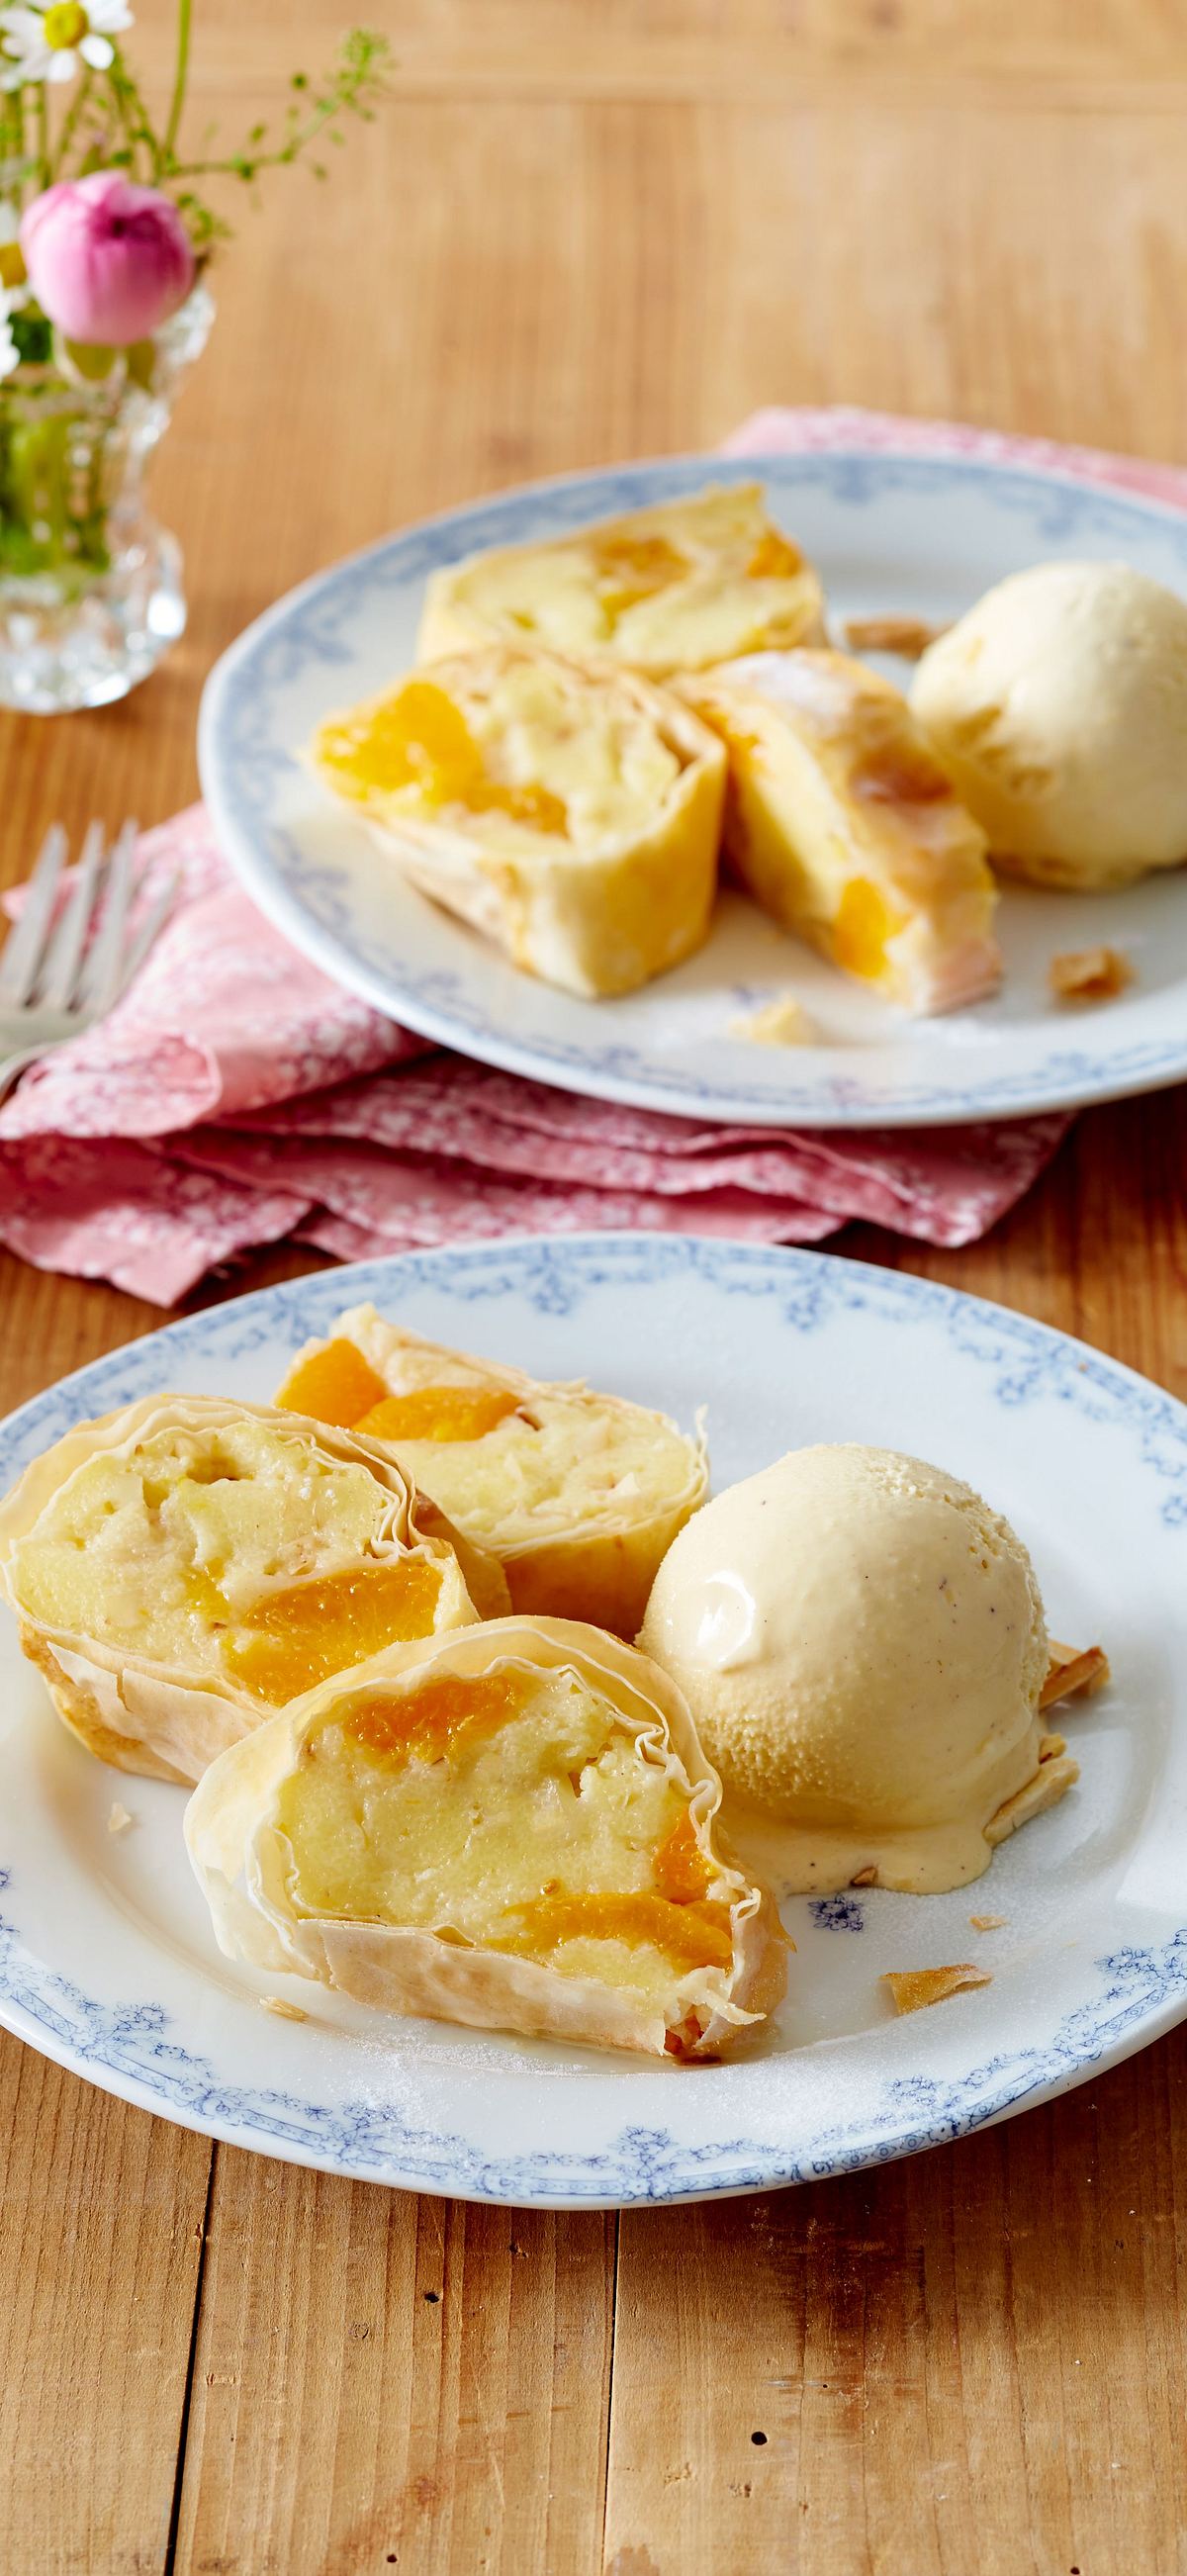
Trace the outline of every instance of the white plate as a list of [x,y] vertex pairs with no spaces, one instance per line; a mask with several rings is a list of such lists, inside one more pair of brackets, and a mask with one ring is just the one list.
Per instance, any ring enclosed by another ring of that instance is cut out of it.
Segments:
[[[405,884],[356,822],[301,767],[299,755],[321,716],[383,686],[412,659],[426,574],[473,549],[555,534],[598,517],[718,482],[762,478],[775,516],[821,565],[836,614],[886,609],[950,619],[1005,573],[1051,557],[1120,557],[1187,593],[1187,514],[1075,479],[1000,463],[857,450],[729,461],[713,456],[673,459],[541,484],[415,527],[305,583],[249,628],[214,669],[203,702],[199,749],[204,789],[221,843],[259,906],[321,967],[393,1017],[478,1059],[586,1094],[653,1109],[765,1126],[907,1126],[1044,1111],[1153,1088],[1187,1076],[1187,878],[1181,872],[1108,897],[1074,899],[1007,888],[1000,914],[1007,977],[997,998],[939,1021],[916,1023],[830,970],[737,893],[722,897],[710,941],[700,955],[635,995],[611,1003],[579,1001],[517,972],[486,943]],[[1045,974],[1052,953],[1104,941],[1123,946],[1137,968],[1134,988],[1108,1008],[1073,1012],[1050,1001]],[[802,997],[828,1043],[812,1049],[771,1049],[730,1035],[730,1024],[773,993],[792,988]]]
[[[431,1335],[670,1408],[687,1425],[706,1396],[718,1488],[800,1441],[854,1438],[914,1449],[962,1472],[1010,1515],[1035,1553],[1055,1635],[1108,1642],[1117,1683],[1065,1723],[1084,1770],[1080,1787],[1001,1850],[977,1886],[931,1900],[865,1892],[784,1909],[799,1947],[778,2029],[755,2057],[732,2065],[680,2068],[414,2022],[384,2024],[296,1979],[261,1980],[220,1958],[181,1844],[184,1791],[107,1770],[65,1733],[0,1613],[0,1860],[0,2019],[35,2047],[115,2094],[230,2142],[354,2176],[474,2198],[552,2206],[595,2206],[736,2192],[851,2169],[956,2136],[1065,2089],[1152,2039],[1187,2013],[1187,1411],[1147,1383],[1033,1322],[921,1281],[834,1258],[689,1240],[592,1236],[376,1262],[246,1297],[134,1343],[40,1397],[0,1428],[0,1483],[74,1420],[160,1387],[268,1396],[292,1348],[362,1296]],[[879,1972],[974,1957],[993,1971],[993,1985],[901,2022],[889,2016]],[[326,2015],[295,2026],[260,2009],[264,1989]],[[978,1910],[1004,1914],[1004,1929],[978,1937],[967,1918]],[[121,1836],[106,1830],[114,1798],[136,1817]]]

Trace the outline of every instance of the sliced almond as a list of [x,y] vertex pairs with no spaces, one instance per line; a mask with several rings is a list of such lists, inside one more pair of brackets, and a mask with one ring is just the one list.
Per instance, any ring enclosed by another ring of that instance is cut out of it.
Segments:
[[305,2022],[309,2017],[304,2010],[286,1999],[275,1995],[265,1995],[259,1998],[262,2008],[277,2017],[296,2022]]
[[872,1887],[878,1883],[878,1869],[876,1863],[870,1862],[853,1874],[849,1883],[853,1888]]
[[984,1828],[985,1839],[993,1846],[1000,1844],[1023,1824],[1053,1806],[1080,1777],[1079,1764],[1064,1752],[1041,1757],[1034,1777],[1000,1807]]
[[893,654],[907,660],[918,660],[933,642],[948,630],[948,624],[904,615],[851,617],[843,622],[843,634],[851,650],[858,653],[865,651]]
[[896,2011],[901,2015],[936,2004],[960,1992],[987,1986],[993,1981],[988,1972],[969,1963],[902,1972],[886,1972],[880,1981],[890,1987]]
[[1003,1928],[1009,1919],[998,1914],[973,1914],[968,1917],[971,1928],[983,1933]]
[[1133,980],[1134,971],[1130,963],[1119,951],[1103,944],[1077,952],[1065,952],[1051,957],[1048,969],[1049,986],[1056,999],[1079,1003],[1101,1002],[1118,997]]
[[1111,1678],[1108,1656],[1098,1644],[1082,1651],[1049,1639],[1049,1668],[1040,1693],[1039,1707],[1042,1711],[1055,1702],[1076,1695],[1090,1695],[1104,1686]]
[[109,1834],[116,1835],[126,1831],[133,1824],[133,1817],[120,1801],[113,1801],[108,1815],[107,1826]]

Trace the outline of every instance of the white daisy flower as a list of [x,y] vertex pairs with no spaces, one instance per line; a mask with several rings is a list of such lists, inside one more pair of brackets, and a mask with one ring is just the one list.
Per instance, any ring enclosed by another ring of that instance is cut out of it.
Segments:
[[53,0],[44,10],[26,6],[11,6],[0,10],[0,87],[8,89],[44,81],[60,83],[74,78],[83,64],[95,69],[107,69],[115,58],[112,37],[131,27],[134,17],[123,0],[85,0]]

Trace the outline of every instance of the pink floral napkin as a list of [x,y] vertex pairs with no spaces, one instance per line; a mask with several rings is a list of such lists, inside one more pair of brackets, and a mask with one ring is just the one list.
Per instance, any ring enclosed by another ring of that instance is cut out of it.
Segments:
[[163,1305],[178,1299],[215,1265],[290,1234],[343,1258],[519,1232],[615,1227],[719,1233],[759,1240],[817,1240],[856,1215],[944,1244],[976,1237],[1027,1187],[1064,1130],[1059,1116],[958,1130],[838,1137],[712,1125],[584,1100],[435,1051],[337,988],[287,945],[237,888],[198,806],[145,836],[146,899],[167,874],[180,878],[179,904],[133,990],[104,1026],[36,1067],[0,1111],[0,1240],[38,1266],[103,1278]]
[[[520,1233],[608,1227],[712,1233],[763,1241],[816,1241],[856,1217],[947,1247],[976,1239],[1026,1191],[1070,1123],[1060,1115],[966,1127],[851,1135],[714,1125],[586,1100],[437,1051],[342,991],[287,945],[236,885],[198,806],[145,836],[150,885],[177,876],[179,903],[133,989],[102,1029],[54,1054],[0,1108],[0,1241],[37,1266],[105,1279],[163,1306],[178,1300],[210,1269],[288,1235],[342,1258]],[[732,454],[861,442],[992,453],[1164,490],[1169,471],[866,413],[765,412],[734,434]]]

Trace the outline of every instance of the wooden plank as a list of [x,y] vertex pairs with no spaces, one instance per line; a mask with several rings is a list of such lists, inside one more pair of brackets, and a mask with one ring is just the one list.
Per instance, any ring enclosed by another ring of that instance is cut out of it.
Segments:
[[[1158,104],[1160,91],[1182,92],[1187,15],[1180,0],[1038,0],[1023,12],[986,0],[795,0],[680,0],[600,0],[596,10],[560,0],[390,0],[379,16],[394,46],[396,86],[404,97],[579,96],[788,99],[824,85],[940,88],[1000,97],[1008,113],[1023,113],[1035,96],[1106,94],[1113,114]],[[279,26],[272,8],[238,11],[233,0],[205,0],[194,49],[195,128],[208,101],[219,106],[231,143],[250,123],[238,110],[244,93],[273,85],[279,66],[296,57],[313,73],[331,58],[344,24],[338,0],[303,0],[299,30]],[[165,95],[171,59],[170,13],[137,25],[136,55],[149,89]]]
[[147,2576],[166,2569],[211,2153],[209,2143],[108,2099],[0,2033],[0,2554],[7,2576]]
[[1180,2436],[1187,2393],[1187,2300],[1174,2248],[1187,2170],[1187,2087],[1181,2043],[1174,2039],[1059,2104],[948,2150],[838,2182],[718,2207],[623,2216],[605,2564],[609,2576],[748,2576],[771,2567],[785,2576],[1010,2576],[1021,2568],[1084,2570],[1094,2576],[1180,2576],[1187,2511],[1187,2456]]
[[[715,440],[760,401],[855,399],[1187,457],[1187,367],[1179,306],[1184,105],[1183,0],[1036,0],[1022,13],[982,0],[687,0],[387,0],[399,61],[396,98],[375,128],[355,130],[332,189],[281,177],[217,278],[218,325],[160,457],[157,500],[190,559],[191,631],[127,705],[52,726],[0,716],[0,878],[20,873],[50,816],[162,816],[196,792],[192,723],[203,673],[231,634],[291,581],[394,523],[539,472]],[[911,2166],[754,2204],[633,2216],[624,2223],[605,2555],[602,2536],[614,2227],[415,2203],[219,2151],[175,2564],[197,2576],[463,2575],[544,2576],[748,2576],[768,2566],[820,2576],[1014,2576],[1184,2576],[1183,2053],[1174,2040],[1051,2111]],[[8,2334],[5,2568],[151,2570],[163,2564],[208,2151],[2,2044],[0,2074],[14,2101],[0,2278]],[[1089,1113],[1028,1203],[983,1245],[946,1255],[853,1228],[841,1248],[971,1287],[1073,1328],[1185,1393],[1184,1096]],[[160,1320],[105,1286],[50,1280],[1,1262],[0,1403]],[[204,0],[198,88],[229,128],[274,102],[294,34],[281,0]],[[336,0],[308,0],[299,40],[312,68],[342,24]],[[310,1266],[280,1252],[208,1294]]]
[[351,2576],[392,2566],[419,2576],[525,2576],[528,2569],[591,2576],[600,2569],[611,2332],[614,2222],[591,2214],[550,2216],[445,2203],[317,2176],[220,2149],[200,2321],[179,2530],[178,2568],[236,2576]]

